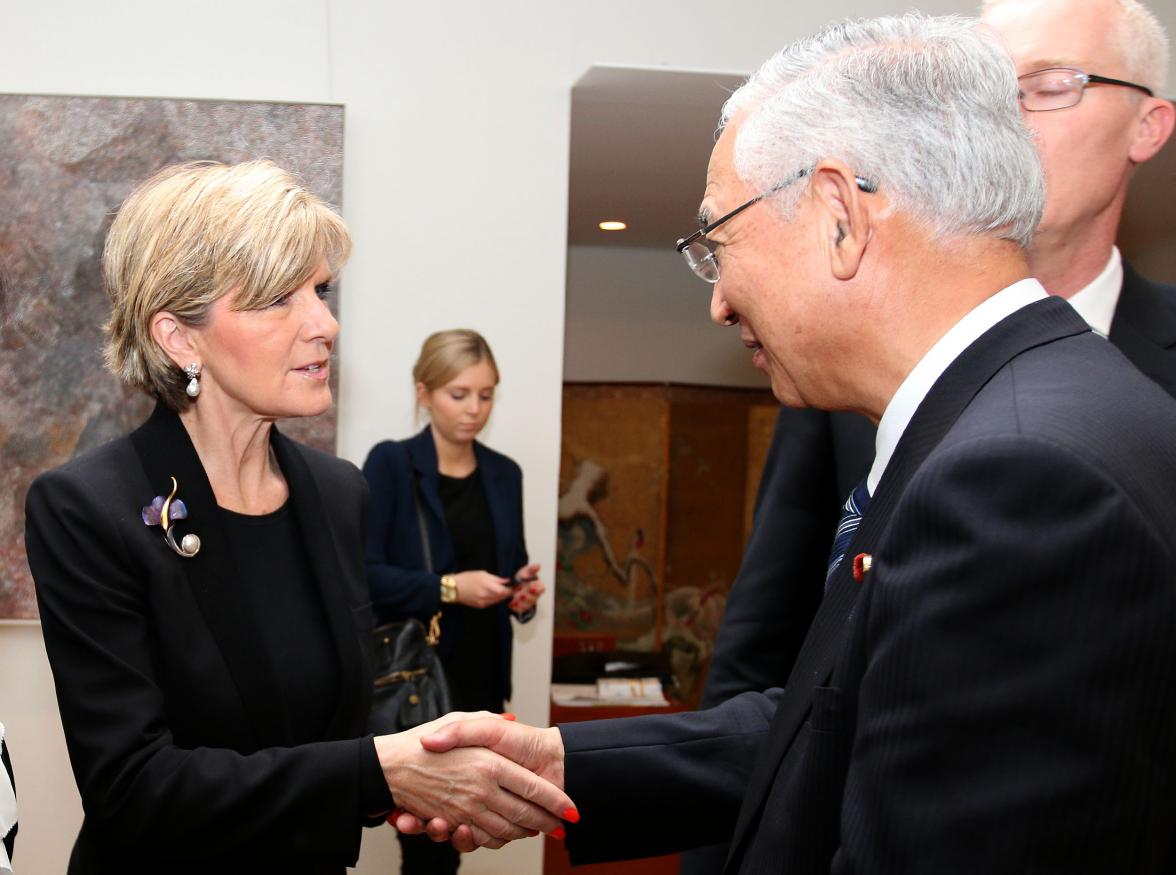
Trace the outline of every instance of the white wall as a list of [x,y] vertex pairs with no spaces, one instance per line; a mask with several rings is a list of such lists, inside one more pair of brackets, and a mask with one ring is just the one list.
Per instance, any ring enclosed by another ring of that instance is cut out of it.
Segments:
[[577,245],[568,248],[564,377],[568,381],[675,382],[709,385],[767,387],[767,379],[751,365],[749,352],[737,342],[737,329],[719,330],[708,319],[711,288],[690,275],[679,254],[670,249],[631,248]]
[[[783,44],[832,18],[900,11],[910,4],[893,0],[837,0],[805,5],[769,0],[646,0],[599,0],[593,3],[452,0],[448,3],[371,3],[360,0],[208,0],[196,6],[180,0],[59,0],[5,5],[0,91],[341,102],[347,104],[344,213],[355,234],[356,252],[343,289],[339,452],[357,463],[376,439],[407,434],[411,427],[410,364],[425,333],[461,324],[483,330],[496,350],[504,381],[488,441],[524,464],[529,547],[551,577],[554,549],[563,332],[568,122],[571,83],[593,62],[746,71]],[[22,823],[15,864],[22,875],[62,872],[81,809],[69,775],[37,628],[0,625],[0,717],[10,728],[21,791]],[[519,637],[516,661],[517,710],[525,721],[546,720],[552,618],[544,611]],[[477,852],[463,872],[538,872],[540,843],[522,842],[500,853]],[[393,842],[387,829],[366,844],[361,872],[393,872]],[[971,1],[927,0],[919,5],[928,12],[969,12]],[[1155,6],[1176,32],[1176,11]]]

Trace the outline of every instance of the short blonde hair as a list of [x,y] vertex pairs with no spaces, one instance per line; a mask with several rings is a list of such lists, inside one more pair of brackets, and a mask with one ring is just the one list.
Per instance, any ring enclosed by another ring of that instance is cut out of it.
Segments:
[[185,325],[203,325],[213,302],[233,292],[233,310],[265,308],[305,283],[324,260],[334,273],[350,256],[351,238],[344,222],[324,201],[301,186],[294,176],[266,159],[233,165],[203,161],[166,167],[136,188],[122,205],[107,236],[103,260],[104,279],[112,304],[105,351],[107,366],[127,384],[138,387],[180,412],[191,402],[184,390],[188,378],[153,339],[150,325],[158,312],[169,312]]
[[486,340],[478,332],[468,329],[450,329],[433,333],[423,342],[420,354],[413,368],[414,383],[422,384],[427,392],[431,392],[447,384],[465,369],[482,361],[488,362],[494,374],[495,383],[499,381],[499,372],[492,352]]

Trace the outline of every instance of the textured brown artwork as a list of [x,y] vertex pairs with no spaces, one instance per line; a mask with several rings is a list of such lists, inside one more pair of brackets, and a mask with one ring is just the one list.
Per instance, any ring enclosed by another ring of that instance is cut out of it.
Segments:
[[623,647],[653,649],[659,617],[665,504],[667,436],[670,409],[663,386],[568,385],[564,390],[560,478],[559,527],[555,603],[555,634],[587,634],[612,636]]
[[[340,106],[235,102],[0,95],[0,270],[5,288],[0,293],[0,618],[36,618],[36,609],[23,546],[23,505],[28,486],[38,473],[134,428],[151,412],[152,400],[122,386],[102,366],[102,328],[108,309],[99,263],[104,237],[117,207],[135,185],[166,164],[202,159],[236,162],[266,157],[299,175],[310,189],[338,206],[342,191],[343,110]],[[333,409],[322,417],[282,424],[283,432],[326,451],[334,451],[336,418]],[[337,385],[337,368],[332,368],[331,381]]]
[[614,649],[662,651],[668,655],[676,683],[675,698],[688,706],[697,703],[731,582],[738,570],[749,527],[750,513],[778,407],[767,391],[669,385],[567,384],[564,393],[555,605],[556,645],[562,651]]

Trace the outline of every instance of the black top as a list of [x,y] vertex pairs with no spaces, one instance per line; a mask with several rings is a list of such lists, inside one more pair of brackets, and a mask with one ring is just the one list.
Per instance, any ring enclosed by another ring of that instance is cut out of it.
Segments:
[[[499,649],[498,619],[495,610],[472,608],[458,603],[443,606],[444,612],[453,616],[455,630],[454,645],[444,662],[457,710],[482,710],[501,711],[505,695],[495,656]],[[440,475],[438,488],[454,550],[454,572],[492,569],[496,563],[495,532],[479,468],[463,479]]]
[[287,503],[271,514],[245,515],[219,507],[229,545],[244,582],[243,593],[249,614],[248,625],[257,630],[257,646],[281,672],[277,676],[280,701],[284,704],[294,744],[323,740],[337,699],[338,665],[324,619],[324,608],[313,578],[298,527]]

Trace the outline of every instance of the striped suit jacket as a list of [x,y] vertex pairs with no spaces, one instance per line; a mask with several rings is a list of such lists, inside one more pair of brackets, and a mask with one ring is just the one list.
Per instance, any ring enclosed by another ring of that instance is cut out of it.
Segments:
[[873,569],[859,585],[848,562],[837,569],[783,688],[743,695],[707,712],[563,726],[566,784],[583,817],[567,836],[574,863],[631,857],[732,840],[726,871],[805,873],[1170,872],[1176,801],[1167,789],[1176,777],[1176,703],[1166,694],[1176,662],[1176,402],[1088,328],[1065,302],[1049,298],[1010,316],[967,349],[938,380],[904,433],[849,551],[873,554]]

